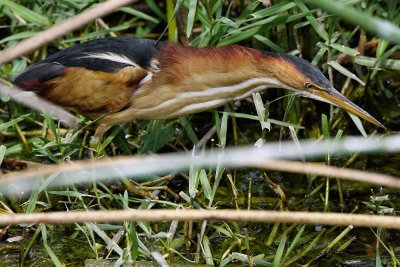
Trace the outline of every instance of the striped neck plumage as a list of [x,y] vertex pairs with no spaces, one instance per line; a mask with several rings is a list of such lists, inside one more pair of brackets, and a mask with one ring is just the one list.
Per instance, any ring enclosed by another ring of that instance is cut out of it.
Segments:
[[276,77],[263,72],[259,65],[264,56],[259,51],[238,46],[219,48],[195,48],[172,45],[165,48],[158,57],[160,69],[152,75],[151,80],[146,80],[136,92],[131,105],[138,108],[137,116],[141,118],[159,117],[170,118],[210,110],[233,100],[242,99],[249,96],[253,93],[269,87],[280,88],[290,88]]

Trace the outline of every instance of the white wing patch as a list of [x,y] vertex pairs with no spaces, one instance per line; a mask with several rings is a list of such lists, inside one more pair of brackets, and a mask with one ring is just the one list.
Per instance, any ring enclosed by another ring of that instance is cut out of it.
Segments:
[[127,64],[136,67],[140,67],[138,64],[127,57],[123,55],[119,55],[114,53],[95,53],[97,54],[92,53],[88,53],[87,56],[80,57],[83,58],[94,58],[107,60],[120,63]]
[[139,84],[142,85],[147,82],[148,82],[152,79],[153,75],[153,73],[151,72],[147,72],[147,75],[141,80]]

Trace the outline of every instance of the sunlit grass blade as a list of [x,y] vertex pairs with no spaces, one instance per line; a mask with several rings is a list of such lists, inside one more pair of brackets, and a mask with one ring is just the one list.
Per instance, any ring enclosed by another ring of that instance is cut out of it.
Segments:
[[204,194],[207,199],[210,200],[212,195],[212,191],[207,175],[205,170],[203,168],[200,172],[199,177],[200,175],[200,180],[202,187],[204,191]]
[[158,19],[146,14],[147,13],[142,12],[130,7],[123,7],[119,9],[121,11],[139,18],[146,20],[150,22],[157,23],[155,24],[159,23],[159,21]]
[[324,114],[322,114],[321,117],[321,126],[324,138],[326,139],[330,138],[330,136],[329,123],[326,115]]
[[238,31],[233,34],[230,35],[225,38],[222,39],[218,44],[218,46],[225,46],[240,42],[241,41],[251,37],[259,32],[261,26],[257,26],[259,27],[254,27],[246,30],[244,31]]
[[[304,127],[300,125],[293,124],[288,122],[281,121],[269,118],[268,117],[268,121],[272,124],[279,125],[279,126],[292,127],[296,129],[304,129]],[[258,116],[242,113],[231,112],[227,112],[228,115],[234,117],[238,118],[242,118],[246,119],[255,120],[259,121],[259,120]]]
[[341,52],[351,56],[356,56],[360,54],[358,51],[344,45],[339,44],[335,43],[333,43],[328,45],[332,46],[331,47]]
[[257,18],[263,18],[271,16],[279,13],[284,12],[290,9],[295,7],[296,5],[295,3],[287,1],[283,1],[281,2],[280,2],[267,8],[263,9],[260,10],[251,14],[252,17]]
[[[365,66],[370,68],[374,68],[375,67],[377,62],[377,58],[370,57],[364,56],[359,56],[355,58],[355,63],[359,65]],[[400,70],[400,60],[390,59],[386,59],[380,63],[380,67],[385,69]]]
[[282,262],[284,262],[294,249],[299,243],[300,239],[301,238],[303,234],[305,229],[305,225],[303,225],[297,233],[294,238],[285,254],[284,258],[283,258]]
[[347,112],[350,117],[354,123],[361,134],[366,138],[367,136],[367,134],[362,123],[361,119],[357,116],[349,112]]
[[273,263],[273,267],[277,267],[281,266],[283,253],[284,251],[287,239],[286,232],[284,232],[281,239],[278,247],[276,251]]
[[40,25],[45,25],[49,23],[48,19],[44,16],[17,3],[12,1],[6,0],[0,0],[0,5],[6,6],[26,20],[32,23],[34,23]]
[[335,61],[331,61],[327,63],[336,70],[343,74],[344,75],[356,81],[362,85],[365,86],[365,82],[364,82],[354,74],[339,64],[339,63]]
[[258,119],[261,125],[262,130],[266,129],[267,130],[271,130],[271,124],[266,116],[266,109],[264,108],[264,104],[259,93],[253,93],[252,96],[253,96],[253,100],[257,113]]
[[197,0],[190,0],[189,3],[189,10],[187,20],[187,25],[186,32],[188,39],[191,36],[194,22],[196,11],[197,4]]
[[261,35],[257,34],[253,37],[253,38],[261,42],[275,51],[282,53],[284,53],[284,49],[280,47],[269,39]]
[[210,246],[210,242],[207,236],[204,236],[202,244],[203,256],[205,260],[206,264],[211,265],[209,266],[214,266],[213,258]]
[[2,163],[6,152],[6,147],[4,145],[0,145],[0,164]]
[[31,114],[29,113],[27,114],[21,115],[21,116],[15,119],[10,120],[6,122],[0,124],[0,132],[4,132],[4,131],[18,123],[31,116]]
[[364,29],[371,33],[375,34],[383,38],[396,43],[400,44],[400,29],[396,25],[389,21],[380,18],[374,17],[364,12],[357,11],[355,8],[348,6],[344,5],[338,1],[326,0],[306,0],[305,2],[313,5],[325,10],[330,13],[335,15],[353,24],[360,26]]
[[36,32],[31,31],[28,31],[24,32],[18,33],[8,36],[7,37],[0,40],[0,44],[6,43],[6,42],[22,40],[30,37],[38,33]]
[[[326,41],[328,41],[329,40],[328,33],[323,29],[319,26],[319,24],[313,15],[308,15],[310,16],[306,16],[307,19],[316,33],[318,33],[320,37]],[[302,12],[308,12],[309,10],[308,8],[302,1],[298,0],[293,0]]]

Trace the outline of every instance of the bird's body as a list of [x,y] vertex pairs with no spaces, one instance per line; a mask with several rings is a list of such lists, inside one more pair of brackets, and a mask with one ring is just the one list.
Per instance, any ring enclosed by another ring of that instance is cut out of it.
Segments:
[[171,43],[157,43],[153,40],[134,38],[103,38],[74,46],[52,55],[28,69],[15,79],[15,84],[25,89],[35,91],[42,96],[60,105],[72,108],[92,119],[105,115],[100,121],[103,130],[115,125],[138,119],[165,119],[205,111],[222,105],[230,101],[243,98],[268,87],[292,89],[303,95],[334,104],[352,112],[377,125],[382,125],[363,110],[349,101],[333,88],[320,71],[308,62],[297,57],[266,52],[240,46],[233,46],[214,48],[202,48],[186,47]]

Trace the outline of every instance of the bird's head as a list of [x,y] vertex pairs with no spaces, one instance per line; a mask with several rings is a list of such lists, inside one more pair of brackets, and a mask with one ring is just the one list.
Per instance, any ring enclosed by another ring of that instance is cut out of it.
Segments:
[[265,59],[261,67],[266,75],[271,76],[278,80],[282,87],[296,92],[296,94],[332,104],[352,113],[380,127],[385,128],[381,123],[364,110],[349,100],[336,90],[319,69],[307,61],[298,57],[289,55],[283,55],[267,52],[263,52]]

